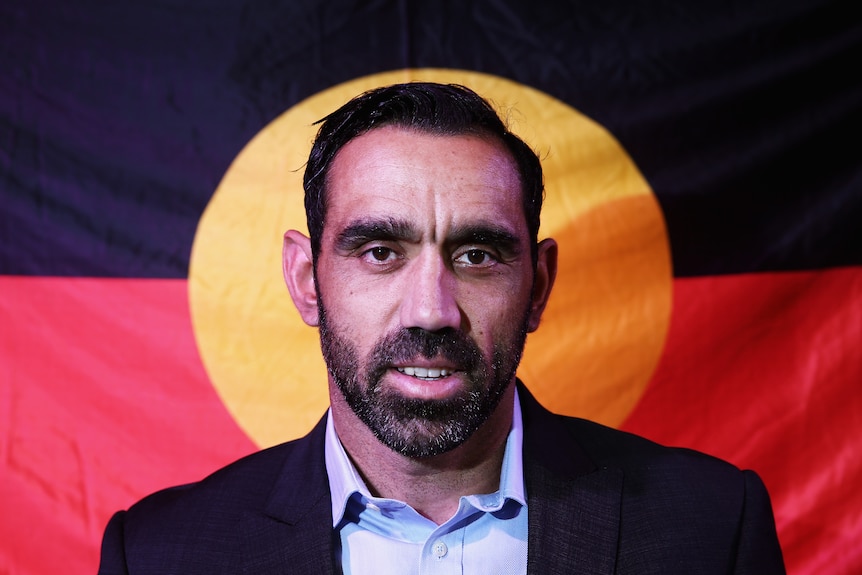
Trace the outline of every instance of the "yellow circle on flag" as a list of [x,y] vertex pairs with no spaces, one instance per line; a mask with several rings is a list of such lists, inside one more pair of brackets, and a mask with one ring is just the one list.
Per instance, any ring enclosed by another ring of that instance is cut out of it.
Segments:
[[294,308],[282,279],[282,236],[287,229],[306,230],[301,174],[317,128],[313,123],[365,90],[398,82],[423,81],[464,84],[490,100],[514,132],[534,148],[544,162],[546,193],[540,236],[558,239],[560,264],[556,285],[538,331],[530,335],[518,375],[543,404],[556,412],[584,417],[610,425],[620,425],[643,393],[663,348],[670,316],[672,277],[669,246],[661,210],[649,186],[625,150],[606,129],[565,104],[537,90],[499,77],[463,70],[409,69],[366,76],[332,87],[297,104],[264,127],[237,156],[220,183],[202,217],[193,243],[189,277],[191,315],[200,353],[211,380],[230,413],[258,446],[265,447],[305,435],[328,407],[327,375],[320,351],[317,330],[306,326]]

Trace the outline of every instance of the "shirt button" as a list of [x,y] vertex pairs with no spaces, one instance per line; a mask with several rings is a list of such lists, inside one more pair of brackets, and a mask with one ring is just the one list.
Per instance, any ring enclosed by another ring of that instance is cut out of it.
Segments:
[[447,553],[448,549],[445,543],[441,541],[439,541],[434,544],[433,548],[433,552],[435,556],[439,559],[444,557]]

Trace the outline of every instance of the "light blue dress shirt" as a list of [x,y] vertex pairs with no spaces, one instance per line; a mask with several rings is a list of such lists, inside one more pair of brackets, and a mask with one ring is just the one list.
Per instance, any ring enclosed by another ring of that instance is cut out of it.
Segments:
[[404,502],[371,496],[370,492],[345,452],[337,436],[330,413],[327,419],[325,461],[330,484],[333,522],[336,546],[336,561],[340,555],[344,575],[393,575],[470,574],[521,575],[526,573],[528,524],[523,472],[522,448],[523,434],[520,405],[516,389],[512,427],[507,439],[501,471],[499,492],[461,496],[457,512],[448,520],[439,526],[421,515]]

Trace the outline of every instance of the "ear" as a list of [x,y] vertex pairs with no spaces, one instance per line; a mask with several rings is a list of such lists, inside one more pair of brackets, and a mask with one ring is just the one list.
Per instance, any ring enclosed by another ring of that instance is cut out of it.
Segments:
[[537,253],[537,261],[528,326],[528,331],[533,332],[538,328],[542,314],[547,304],[556,277],[558,248],[555,240],[549,238],[539,242]]
[[286,284],[294,304],[305,323],[311,326],[318,326],[319,322],[318,314],[317,295],[314,278],[313,260],[309,238],[294,229],[284,233],[283,258],[283,273]]

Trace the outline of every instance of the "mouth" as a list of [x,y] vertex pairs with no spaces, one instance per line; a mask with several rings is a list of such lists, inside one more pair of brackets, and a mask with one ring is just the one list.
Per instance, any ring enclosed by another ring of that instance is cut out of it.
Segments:
[[[439,362],[430,361],[424,365],[409,365],[405,362],[391,367],[393,376],[388,382],[397,393],[406,397],[427,400],[444,400],[463,392],[468,383],[466,373],[459,367],[443,361]],[[436,365],[427,365],[430,363],[436,363]]]
[[397,371],[405,375],[428,381],[433,381],[445,378],[456,372],[456,370],[443,368],[429,368],[414,366],[407,366],[403,367],[396,367]]

